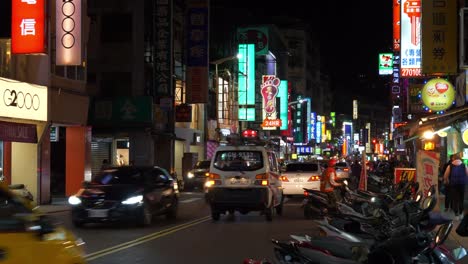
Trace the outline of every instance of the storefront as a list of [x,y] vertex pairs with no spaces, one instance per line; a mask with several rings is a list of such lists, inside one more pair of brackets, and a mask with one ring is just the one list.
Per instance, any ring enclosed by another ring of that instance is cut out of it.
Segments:
[[48,87],[37,85],[4,78],[0,78],[0,94],[2,98],[0,102],[0,138],[1,160],[1,167],[3,175],[8,183],[13,184],[25,184],[34,196],[35,201],[39,201],[40,185],[40,155],[39,146],[43,137],[48,118]]
[[137,165],[152,165],[154,162],[154,144],[151,132],[153,121],[153,107],[152,98],[147,96],[140,96],[138,97],[118,97],[111,99],[96,99],[90,104],[89,123],[92,127],[91,146],[90,152],[91,160],[91,175],[89,175],[89,179],[99,171],[104,161],[110,164],[119,166],[132,164]]

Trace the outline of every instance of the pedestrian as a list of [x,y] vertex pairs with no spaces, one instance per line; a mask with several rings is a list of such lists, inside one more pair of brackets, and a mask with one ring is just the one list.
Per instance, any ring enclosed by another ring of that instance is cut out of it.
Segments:
[[445,182],[443,179],[443,177],[447,168],[452,162],[454,158],[454,155],[452,154],[449,159],[443,166],[443,167],[441,171],[442,177],[441,184],[443,185],[445,197],[444,203],[445,207],[444,211],[446,212],[452,208],[451,204],[450,195],[450,186],[449,184],[445,184]]
[[362,169],[362,167],[359,162],[360,161],[356,159],[351,166],[351,173],[352,177],[351,179],[353,183],[353,187],[357,188],[358,184],[359,186],[360,177]]
[[108,160],[107,159],[103,159],[101,167],[101,169],[107,169],[110,165]]
[[452,209],[455,215],[455,220],[460,220],[462,214],[464,210],[464,200],[465,186],[468,181],[468,169],[462,161],[458,153],[454,155],[453,160],[447,168],[444,174],[444,183],[449,184],[450,186],[450,199],[452,203]]
[[338,179],[335,168],[336,163],[336,159],[330,159],[328,165],[327,169],[323,172],[322,179],[320,183],[320,191],[326,193],[328,197],[331,207],[332,208],[336,209],[337,205],[337,201],[339,200],[340,196],[336,187],[342,186],[342,183],[337,183]]

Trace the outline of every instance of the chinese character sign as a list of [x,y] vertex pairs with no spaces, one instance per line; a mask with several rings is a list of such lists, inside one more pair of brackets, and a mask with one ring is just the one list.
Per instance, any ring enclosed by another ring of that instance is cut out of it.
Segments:
[[46,40],[45,35],[45,5],[44,0],[12,0],[12,54],[20,54],[43,53],[45,52],[45,44]]
[[[188,8],[187,31],[186,41],[187,45],[187,84],[186,103],[208,103],[208,62],[209,24],[208,1],[196,1],[197,5],[190,3]],[[218,86],[218,80],[213,83],[214,86]],[[215,88],[217,91],[218,87]]]
[[420,188],[423,192],[426,197],[427,193],[432,185],[435,185],[435,189],[438,190],[438,177],[440,154],[433,151],[429,151],[419,150],[417,154],[417,168],[418,180]]
[[457,15],[457,2],[450,0],[425,0],[421,2],[423,5],[422,14],[424,21],[422,28],[422,38],[423,42],[422,49],[422,67],[423,73],[437,75],[457,74]]
[[172,62],[173,47],[172,38],[172,30],[173,26],[172,22],[173,10],[173,1],[163,0],[156,0],[156,14],[153,16],[155,28],[155,32],[153,35],[153,42],[155,46],[154,65],[154,70],[155,86],[156,90],[153,95],[157,97],[172,95],[173,91],[172,86],[172,73],[173,69]]
[[421,0],[401,0],[401,62],[401,77],[412,77],[421,76]]

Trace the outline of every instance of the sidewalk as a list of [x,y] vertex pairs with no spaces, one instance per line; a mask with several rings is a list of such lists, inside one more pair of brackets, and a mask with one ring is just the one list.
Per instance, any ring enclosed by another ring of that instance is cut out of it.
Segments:
[[40,210],[39,211],[43,212],[47,214],[59,213],[64,212],[71,210],[71,208],[66,198],[53,198],[51,204],[40,205],[36,207]]

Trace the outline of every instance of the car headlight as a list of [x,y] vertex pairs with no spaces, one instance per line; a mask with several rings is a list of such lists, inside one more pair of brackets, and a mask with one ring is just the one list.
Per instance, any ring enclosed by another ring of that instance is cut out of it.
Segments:
[[122,204],[130,205],[140,203],[144,202],[143,201],[143,195],[139,195],[131,197],[130,197],[123,201],[122,200]]
[[193,178],[194,176],[195,175],[191,172],[188,172],[187,177],[188,178]]
[[82,202],[80,198],[74,195],[73,195],[71,196],[70,196],[68,200],[69,204],[74,205],[82,204],[80,203]]
[[376,198],[374,197],[373,197],[369,200],[373,203],[376,202]]

